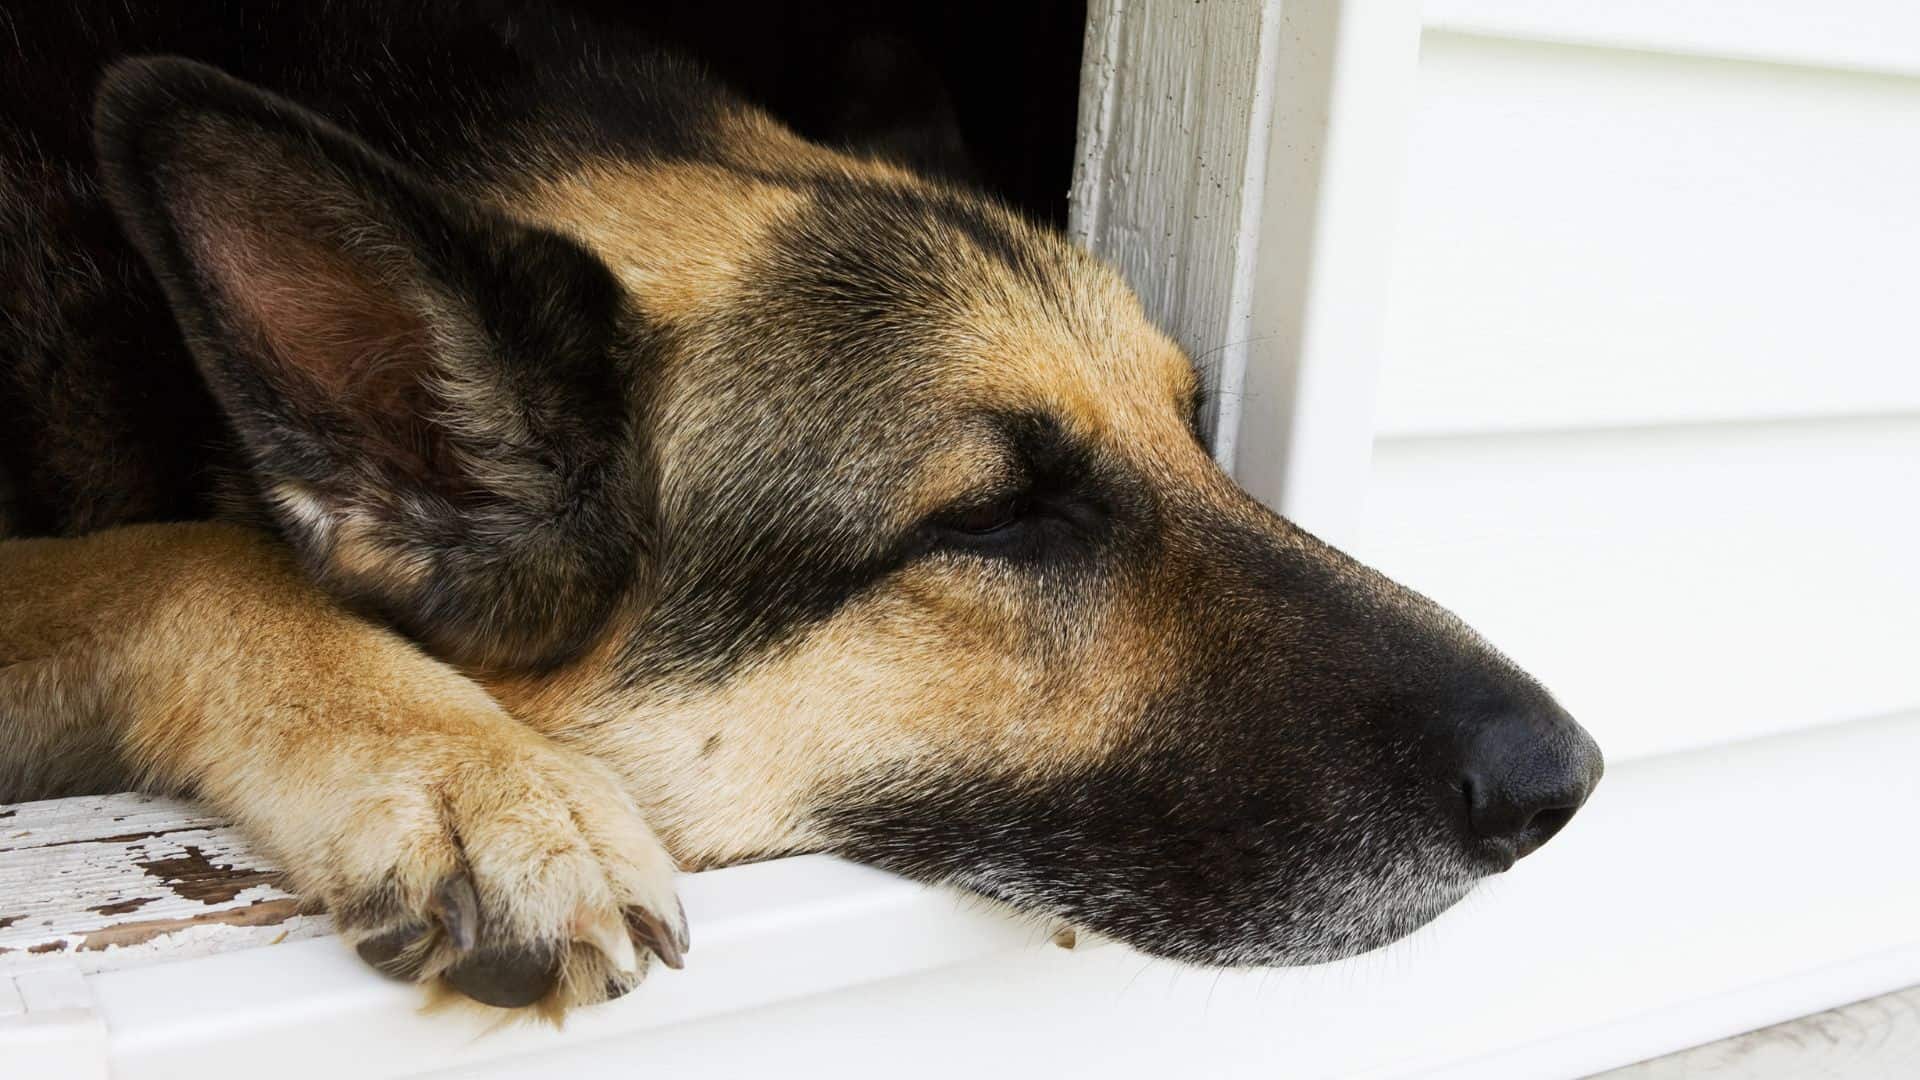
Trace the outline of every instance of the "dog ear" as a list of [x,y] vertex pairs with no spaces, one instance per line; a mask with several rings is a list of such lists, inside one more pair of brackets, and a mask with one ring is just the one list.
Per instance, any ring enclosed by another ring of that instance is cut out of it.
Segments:
[[571,241],[431,188],[353,137],[298,106],[196,63],[167,58],[125,61],[107,72],[95,106],[95,138],[109,200],[166,290],[187,342],[243,445],[262,498],[317,579],[343,599],[382,616],[446,660],[493,669],[553,664],[584,647],[623,591],[637,559],[631,342],[620,289],[604,265]]

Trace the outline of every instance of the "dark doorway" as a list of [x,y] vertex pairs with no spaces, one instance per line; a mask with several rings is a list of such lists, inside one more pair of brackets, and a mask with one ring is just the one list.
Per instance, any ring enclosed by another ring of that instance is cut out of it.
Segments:
[[948,3],[917,0],[638,0],[580,0],[603,15],[634,25],[711,65],[724,79],[812,139],[888,156],[920,170],[986,188],[1037,221],[1064,226],[1072,167],[1085,0],[980,0]]

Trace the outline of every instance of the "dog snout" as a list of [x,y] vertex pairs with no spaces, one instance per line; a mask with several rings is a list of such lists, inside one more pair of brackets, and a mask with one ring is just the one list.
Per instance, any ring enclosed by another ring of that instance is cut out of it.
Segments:
[[1464,819],[1470,847],[1502,870],[1541,847],[1565,826],[1590,795],[1604,771],[1603,757],[1593,739],[1559,706],[1550,702],[1507,712],[1475,726],[1462,742],[1455,792],[1464,805]]

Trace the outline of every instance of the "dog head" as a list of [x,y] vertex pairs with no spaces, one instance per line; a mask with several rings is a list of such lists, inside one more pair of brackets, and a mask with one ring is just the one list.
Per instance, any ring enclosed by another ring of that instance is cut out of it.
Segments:
[[677,855],[695,866],[821,848],[1111,933],[1150,952],[1210,963],[1302,963],[1344,956],[1400,937],[1550,837],[1585,799],[1602,770],[1595,746],[1540,687],[1443,610],[1323,545],[1235,488],[1196,433],[1196,372],[1107,267],[980,198],[810,146],[717,93],[678,125],[671,154],[543,144],[537,131],[501,137],[517,168],[469,168],[432,185],[302,109],[194,65],[157,60],[111,73],[97,115],[102,163],[117,211],[168,291],[183,331],[246,452],[258,498],[319,582],[480,678],[528,722],[617,766]]

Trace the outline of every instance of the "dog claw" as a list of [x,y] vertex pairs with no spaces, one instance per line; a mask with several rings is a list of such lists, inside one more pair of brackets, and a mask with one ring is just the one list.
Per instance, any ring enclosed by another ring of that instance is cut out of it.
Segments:
[[430,909],[438,918],[450,941],[457,951],[464,953],[474,948],[480,917],[477,896],[470,879],[464,874],[457,874],[443,882],[435,891]]
[[575,939],[596,948],[602,953],[617,972],[627,975],[637,974],[639,970],[639,959],[625,925],[616,917],[600,917],[576,922]]
[[626,924],[633,937],[653,951],[667,967],[678,970],[684,967],[684,953],[690,945],[683,908],[678,914],[675,926],[669,926],[666,921],[643,907],[634,906],[626,909]]
[[410,979],[418,974],[426,959],[427,951],[414,947],[431,934],[431,927],[424,924],[411,924],[361,940],[355,947],[357,953],[366,963],[390,977]]

